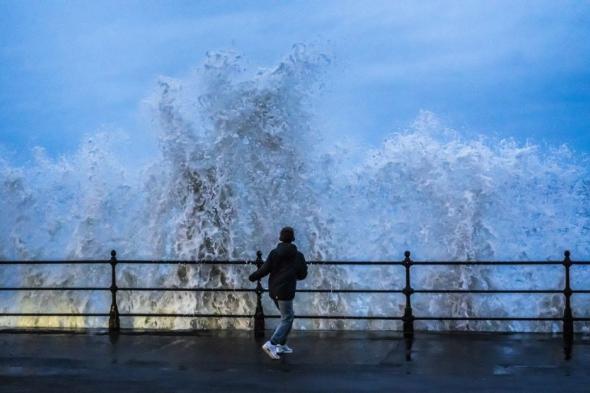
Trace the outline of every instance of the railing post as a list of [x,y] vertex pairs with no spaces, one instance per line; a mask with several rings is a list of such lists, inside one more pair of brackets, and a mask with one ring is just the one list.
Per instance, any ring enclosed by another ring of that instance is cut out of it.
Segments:
[[[260,279],[257,280],[256,291],[257,300],[255,313],[254,318],[254,336],[257,338],[264,337],[265,331],[265,322],[264,315],[261,298],[262,298],[263,290]],[[258,270],[261,267],[263,263],[261,251],[257,251],[257,255],[256,264]]]
[[405,286],[403,290],[405,297],[405,307],[404,314],[402,318],[403,324],[403,333],[406,345],[406,360],[411,360],[411,350],[414,333],[414,318],[411,305],[411,296],[415,290],[411,287],[410,270],[413,263],[410,257],[410,251],[404,251],[405,258],[403,262],[405,269]]
[[571,266],[570,251],[567,249],[564,253],[564,259],[563,264],[565,268],[565,286],[563,292],[565,299],[565,305],[563,317],[563,329],[564,349],[565,359],[568,360],[571,358],[574,336],[574,329],[573,316],[571,308],[571,300],[572,290],[570,286],[570,268]]
[[116,251],[112,249],[110,263],[111,267],[111,284],[110,288],[112,301],[111,304],[109,316],[109,334],[117,333],[120,329],[120,323],[119,312],[117,304],[117,296],[116,273],[116,263],[117,265]]

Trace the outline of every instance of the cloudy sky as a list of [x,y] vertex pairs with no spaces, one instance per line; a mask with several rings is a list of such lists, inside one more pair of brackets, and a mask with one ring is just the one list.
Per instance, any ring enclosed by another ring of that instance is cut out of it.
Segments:
[[272,66],[298,42],[317,44],[335,59],[327,77],[318,115],[332,134],[348,135],[375,146],[388,134],[409,124],[422,108],[436,113],[446,125],[470,133],[492,135],[553,144],[566,143],[581,151],[590,152],[590,2],[586,1],[356,1],[226,1],[14,1],[0,0],[0,152],[15,161],[26,160],[35,145],[45,146],[50,154],[57,155],[75,150],[84,135],[103,129],[118,129],[140,136],[145,125],[140,116],[140,103],[150,92],[158,75],[183,76],[201,62],[207,50],[232,49],[242,53],[251,67]]

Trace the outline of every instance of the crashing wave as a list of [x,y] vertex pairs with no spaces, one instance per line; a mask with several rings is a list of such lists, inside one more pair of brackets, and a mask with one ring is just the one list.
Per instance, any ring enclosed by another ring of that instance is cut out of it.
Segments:
[[[454,260],[558,259],[566,247],[579,259],[590,256],[589,166],[587,159],[564,146],[555,148],[484,138],[469,139],[442,126],[433,114],[423,111],[408,129],[391,135],[380,147],[366,153],[367,159],[351,169],[344,154],[320,150],[321,130],[317,129],[312,102],[330,58],[299,44],[276,66],[253,74],[244,69],[240,56],[231,52],[211,52],[193,75],[181,79],[161,78],[148,102],[159,141],[159,153],[146,168],[128,168],[118,160],[112,145],[126,142],[107,132],[88,137],[76,154],[52,160],[39,148],[33,163],[18,168],[0,159],[0,259],[106,258],[111,247],[123,258],[135,258],[199,260],[254,259],[257,248],[267,252],[275,245],[278,229],[287,224],[296,228],[297,244],[310,260],[342,259],[399,260],[404,250],[412,250],[414,258]],[[415,267],[415,288],[561,288],[564,273],[558,268],[465,267]],[[561,295],[527,296],[523,295],[416,295],[416,315],[559,315],[562,305]],[[120,306],[122,312],[252,313],[255,298],[250,294],[173,292],[122,292]],[[120,286],[249,286],[246,267],[175,265],[120,265]],[[108,309],[108,294],[80,292],[1,292],[3,311],[97,312]],[[300,314],[402,315],[403,299],[396,295],[301,294]],[[108,285],[108,270],[101,266],[2,266],[0,285]],[[312,267],[305,288],[402,288],[402,272],[400,268]],[[250,320],[171,318],[136,318],[122,323],[139,328],[249,327]],[[483,322],[467,323],[424,324],[425,328],[505,330],[556,330],[558,324],[536,324]],[[22,326],[104,326],[101,318],[7,318],[2,324]],[[300,328],[396,328],[393,322],[319,321],[298,321]],[[575,311],[578,315],[590,311],[582,301]],[[585,269],[577,269],[578,277],[588,277]]]

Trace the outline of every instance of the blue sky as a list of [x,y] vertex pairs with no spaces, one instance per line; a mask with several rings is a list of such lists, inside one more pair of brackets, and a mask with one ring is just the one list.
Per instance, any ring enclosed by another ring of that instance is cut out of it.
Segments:
[[[268,1],[235,2],[211,1],[0,1],[0,152],[17,161],[26,160],[33,146],[43,145],[52,156],[74,151],[84,135],[103,129],[121,129],[133,135],[142,135],[145,124],[140,115],[140,101],[149,94],[158,75],[183,76],[203,60],[206,50],[230,48],[241,52],[252,67],[272,65],[298,42],[317,44],[332,54],[335,64],[329,71],[318,114],[329,135],[348,135],[375,146],[389,133],[410,123],[422,108],[434,112],[449,126],[463,131],[555,144],[566,143],[581,151],[590,152],[590,3],[586,1],[460,1],[397,1],[302,1],[290,2]],[[136,148],[148,150],[152,143],[148,140]]]

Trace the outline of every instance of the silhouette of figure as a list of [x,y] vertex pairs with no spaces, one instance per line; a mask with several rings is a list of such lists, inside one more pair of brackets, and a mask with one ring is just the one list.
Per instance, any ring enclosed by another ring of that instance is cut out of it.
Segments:
[[294,231],[292,227],[285,227],[280,230],[279,244],[269,254],[264,264],[255,272],[249,276],[249,281],[256,281],[269,274],[269,294],[280,312],[281,319],[271,338],[261,348],[273,359],[279,359],[281,353],[292,353],[293,351],[286,343],[294,320],[293,301],[295,296],[297,280],[304,280],[307,275],[307,266],[303,255],[292,242],[295,240]]

